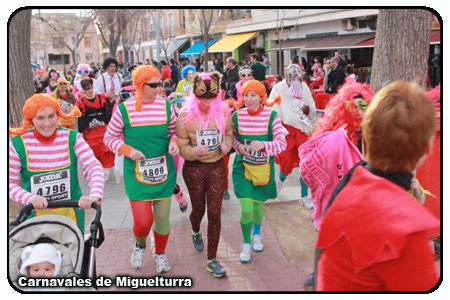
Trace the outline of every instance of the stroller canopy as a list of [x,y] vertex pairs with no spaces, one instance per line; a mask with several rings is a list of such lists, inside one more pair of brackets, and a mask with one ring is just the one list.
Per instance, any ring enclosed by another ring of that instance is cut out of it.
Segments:
[[64,276],[72,272],[80,274],[83,262],[84,246],[84,239],[83,235],[75,223],[70,219],[66,217],[58,215],[44,215],[29,219],[12,229],[9,235],[9,272],[11,280],[15,281],[20,276],[21,254],[27,246],[32,246],[39,243],[51,243],[56,249],[61,251],[62,257],[62,263],[60,276]]

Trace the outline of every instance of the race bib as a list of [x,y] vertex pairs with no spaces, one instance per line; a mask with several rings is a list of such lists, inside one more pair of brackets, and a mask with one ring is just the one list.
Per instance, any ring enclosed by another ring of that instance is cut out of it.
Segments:
[[74,108],[74,104],[71,103],[64,100],[62,100],[61,103],[61,108],[62,112],[66,114],[70,113],[73,108]]
[[221,135],[218,129],[207,129],[205,130],[197,130],[197,145],[204,145],[208,146],[208,150],[209,152],[213,152],[219,149],[222,141],[222,133]]
[[70,190],[70,170],[63,170],[59,171],[51,172],[38,175],[31,176],[31,193],[40,196],[45,197],[47,201],[66,200],[71,199]]
[[245,139],[244,142],[245,148],[244,148],[247,153],[251,155],[249,156],[251,157],[243,156],[243,161],[250,162],[253,164],[265,164],[269,162],[269,158],[263,150],[254,151],[249,148],[250,144],[252,140]]
[[167,180],[168,176],[168,168],[166,156],[159,156],[161,157],[152,158],[141,160],[136,162],[136,178],[141,182],[147,184],[159,184]]
[[310,119],[304,114],[302,114],[299,118],[300,121],[310,127],[313,128],[314,126]]
[[193,90],[193,84],[186,84],[183,86],[183,91],[185,92],[185,96],[186,95]]

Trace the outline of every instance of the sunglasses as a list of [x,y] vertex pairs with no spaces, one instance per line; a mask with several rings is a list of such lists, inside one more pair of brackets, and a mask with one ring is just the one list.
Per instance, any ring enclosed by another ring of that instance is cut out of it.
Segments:
[[129,92],[123,92],[120,94],[123,100],[127,100],[132,97],[133,93]]
[[242,77],[252,77],[252,74],[241,74]]
[[145,85],[149,86],[151,88],[156,88],[161,86],[161,83],[159,82],[155,83],[145,83]]
[[77,70],[77,74],[81,75],[83,72],[85,74],[89,74],[91,72],[88,70],[83,71],[79,70],[78,72]]

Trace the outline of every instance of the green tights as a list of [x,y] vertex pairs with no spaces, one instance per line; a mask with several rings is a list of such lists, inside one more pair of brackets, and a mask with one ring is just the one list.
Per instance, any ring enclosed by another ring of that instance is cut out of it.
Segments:
[[242,212],[241,213],[241,218],[240,220],[244,243],[251,244],[251,238],[252,224],[253,226],[253,235],[260,234],[261,225],[264,214],[263,207],[264,202],[256,202],[250,199],[246,198],[240,199]]

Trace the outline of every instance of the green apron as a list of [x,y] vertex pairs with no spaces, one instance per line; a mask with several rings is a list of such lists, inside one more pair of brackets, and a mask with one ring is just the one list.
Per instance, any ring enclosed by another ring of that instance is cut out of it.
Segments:
[[132,200],[161,200],[171,197],[175,188],[176,180],[175,168],[172,156],[168,154],[168,149],[170,138],[168,135],[168,129],[170,122],[171,110],[170,103],[166,100],[166,121],[160,124],[146,125],[132,125],[130,119],[125,103],[120,104],[119,108],[123,117],[123,124],[124,142],[143,153],[146,159],[139,161],[135,161],[126,157],[124,159],[124,181],[126,194]]
[[[269,199],[273,199],[277,197],[277,194],[275,181],[274,156],[268,157],[261,151],[253,152],[251,158],[244,158],[244,156],[236,155],[234,160],[232,177],[235,194],[240,199],[244,198],[259,202],[264,202]],[[245,145],[253,141],[273,141],[272,126],[276,112],[272,111],[269,120],[266,134],[256,135],[242,134],[239,130],[238,115],[240,111],[236,111],[233,115],[233,122],[235,129],[238,133],[238,138],[239,142]]]
[[[68,152],[70,160],[69,164],[60,168],[44,170],[30,170],[28,163],[28,154],[22,136],[17,136],[12,138],[12,142],[20,158],[21,163],[20,180],[22,184],[22,188],[33,194],[45,197],[49,202],[56,201],[78,201],[82,195],[78,180],[77,160],[74,149],[76,140],[77,132],[72,130],[58,127],[57,130],[62,130],[69,131],[68,142]],[[49,214],[55,214],[67,216],[75,222],[84,234],[85,211],[78,208],[56,208],[45,210],[37,210],[30,215],[30,217],[39,216]]]

